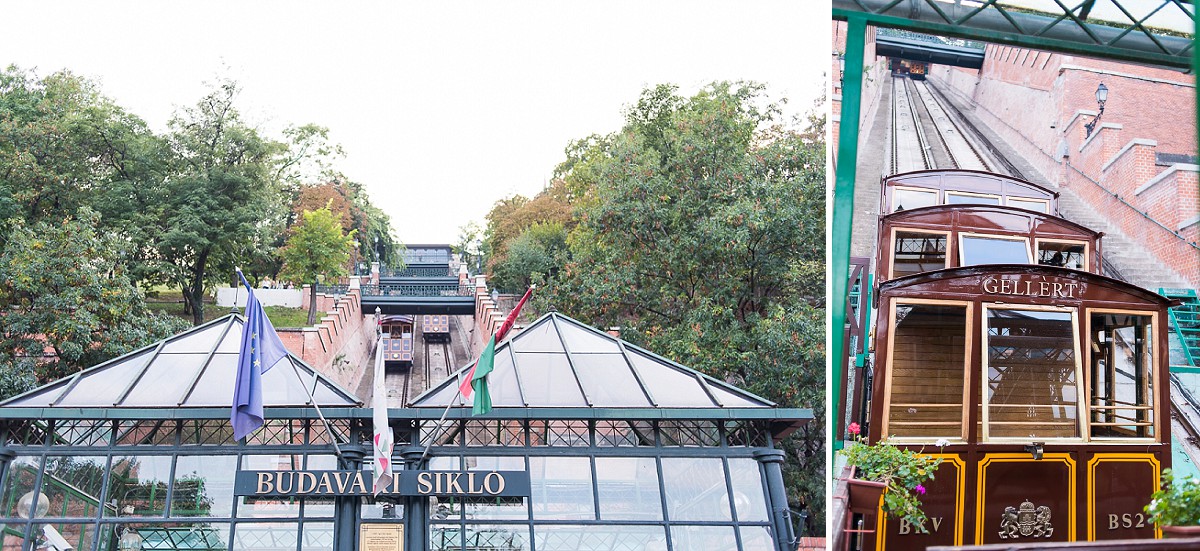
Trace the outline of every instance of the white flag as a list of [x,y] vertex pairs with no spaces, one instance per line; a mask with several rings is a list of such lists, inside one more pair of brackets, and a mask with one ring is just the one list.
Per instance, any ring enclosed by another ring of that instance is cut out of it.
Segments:
[[[373,402],[374,456],[374,473],[373,494],[377,495],[393,483],[393,472],[392,455],[394,444],[394,435],[388,423],[387,400],[387,393],[384,381],[383,361],[377,361],[374,382]],[[378,354],[383,354],[383,350],[379,350]]]

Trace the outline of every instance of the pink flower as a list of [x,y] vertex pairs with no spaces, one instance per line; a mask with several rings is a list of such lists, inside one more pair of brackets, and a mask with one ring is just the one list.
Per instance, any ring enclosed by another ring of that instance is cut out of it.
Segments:
[[914,487],[914,491],[920,495],[924,495],[926,492],[925,486],[919,484]]
[[851,422],[847,428],[848,432],[853,435],[858,435],[861,429],[859,424],[855,422]]

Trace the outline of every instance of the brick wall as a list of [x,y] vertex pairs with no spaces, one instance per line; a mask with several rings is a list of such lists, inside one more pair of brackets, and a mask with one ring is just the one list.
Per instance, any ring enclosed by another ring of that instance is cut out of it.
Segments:
[[[365,372],[371,365],[370,358],[375,342],[375,324],[373,316],[364,316],[361,311],[361,297],[359,288],[352,288],[348,293],[338,296],[318,294],[318,311],[325,313],[314,326],[295,329],[279,329],[278,333],[288,350],[314,368],[351,392],[358,387]],[[306,287],[304,297],[310,296]]]
[[[866,138],[866,124],[874,118],[875,111],[879,106],[880,86],[886,83],[887,71],[887,59],[876,56],[875,35],[875,27],[867,26],[864,47],[864,73],[862,77],[862,84],[859,125],[861,146]],[[840,127],[842,107],[842,95],[841,70],[838,55],[846,52],[846,36],[848,24],[843,21],[832,21],[833,52],[831,70],[832,93],[830,97],[831,115],[829,122],[831,130],[830,143],[831,158],[836,162],[837,146],[840,135]]]
[[[1123,232],[1200,288],[1200,252],[1180,240],[1173,232],[1194,243],[1200,228],[1196,221],[1199,208],[1196,171],[1189,166],[1171,167],[1155,165],[1155,153],[1197,154],[1194,79],[1176,71],[989,44],[984,65],[977,75],[963,69],[934,66],[930,78],[975,104],[975,114],[1042,174],[1051,186],[1070,187],[1096,210],[1106,214]],[[1104,111],[1089,137],[1085,126],[1099,114],[1095,91],[1102,81],[1109,91]]]

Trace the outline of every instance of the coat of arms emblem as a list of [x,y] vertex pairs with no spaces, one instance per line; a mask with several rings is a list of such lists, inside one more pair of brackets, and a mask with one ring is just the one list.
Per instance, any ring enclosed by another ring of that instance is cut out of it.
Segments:
[[1042,537],[1049,538],[1053,532],[1053,527],[1051,523],[1051,509],[1047,506],[1036,507],[1033,503],[1027,500],[1020,505],[1019,509],[1010,506],[1005,508],[1002,517],[999,534],[1002,539],[1014,539],[1022,537]]

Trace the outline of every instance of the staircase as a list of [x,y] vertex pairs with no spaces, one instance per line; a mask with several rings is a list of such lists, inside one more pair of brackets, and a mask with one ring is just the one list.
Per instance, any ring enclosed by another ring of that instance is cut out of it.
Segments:
[[1171,298],[1179,300],[1182,304],[1169,310],[1169,325],[1176,337],[1177,343],[1172,344],[1171,357],[1172,371],[1182,371],[1175,366],[1183,367],[1184,372],[1193,372],[1200,373],[1200,297],[1195,289],[1159,288],[1159,294]]

